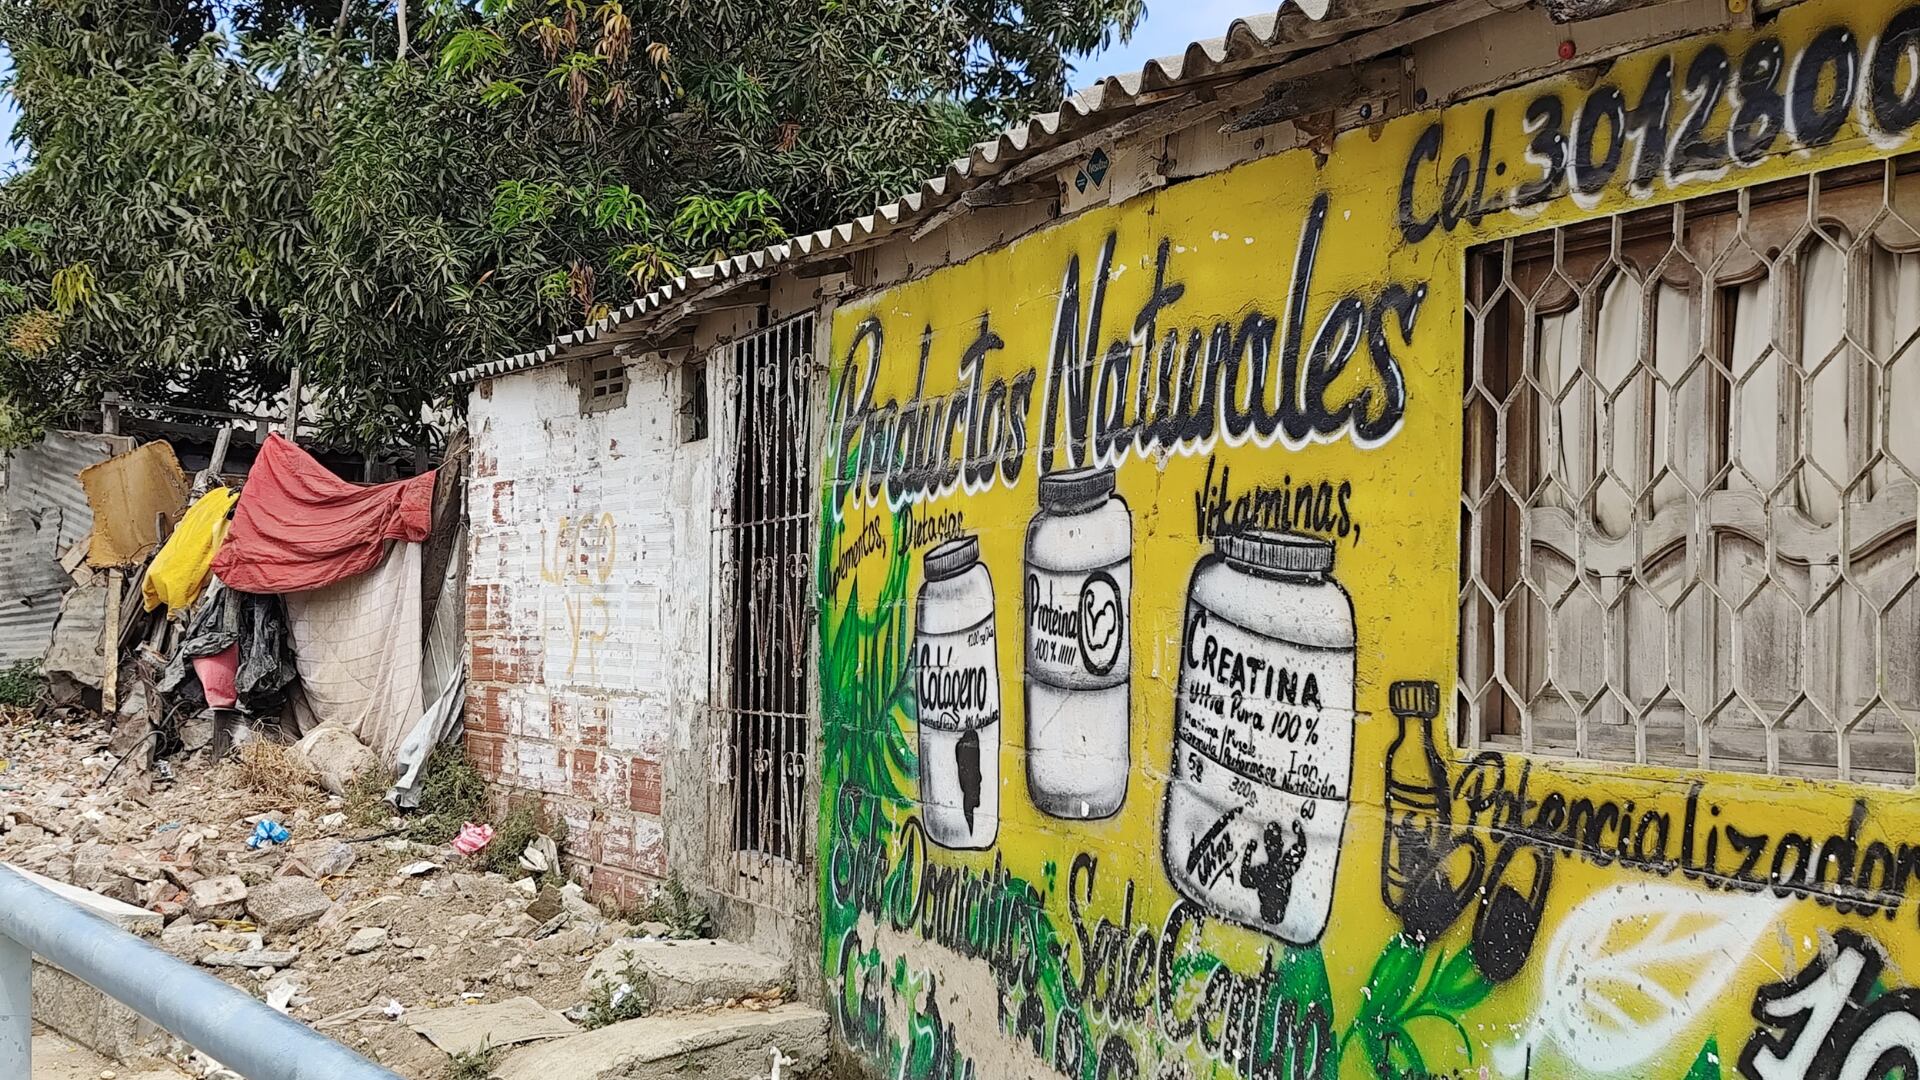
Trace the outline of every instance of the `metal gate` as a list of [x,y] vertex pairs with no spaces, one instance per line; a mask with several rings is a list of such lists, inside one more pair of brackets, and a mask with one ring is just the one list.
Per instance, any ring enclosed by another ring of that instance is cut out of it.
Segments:
[[812,608],[811,553],[814,541],[811,395],[815,321],[809,314],[757,332],[727,347],[720,369],[718,445],[735,449],[730,469],[723,457],[716,490],[713,550],[719,587],[715,601],[708,835],[716,892],[788,913],[808,906],[813,814],[809,799]]

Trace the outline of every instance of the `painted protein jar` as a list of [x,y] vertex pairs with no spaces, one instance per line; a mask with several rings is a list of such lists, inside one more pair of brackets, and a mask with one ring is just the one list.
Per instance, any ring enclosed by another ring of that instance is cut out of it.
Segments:
[[1117,813],[1125,799],[1130,768],[1130,675],[1131,517],[1126,504],[1115,492],[1115,473],[1111,468],[1077,470],[1046,475],[1039,480],[1039,510],[1027,531],[1025,566],[1025,689],[1028,787],[1033,804],[1048,815],[1068,819],[1102,819]]
[[1354,739],[1355,629],[1351,599],[1333,578],[1334,548],[1328,541],[1289,533],[1252,530],[1220,538],[1193,573],[1185,613],[1175,711],[1175,741],[1162,838],[1165,869],[1180,892],[1210,913],[1303,946],[1315,942],[1326,928],[1331,909],[1340,843],[1347,814]]
[[917,600],[913,662],[920,754],[921,801],[927,835],[935,844],[954,849],[984,849],[995,843],[999,820],[1001,705],[992,582],[987,568],[980,560],[977,538],[961,537],[932,548],[924,558],[924,580]]

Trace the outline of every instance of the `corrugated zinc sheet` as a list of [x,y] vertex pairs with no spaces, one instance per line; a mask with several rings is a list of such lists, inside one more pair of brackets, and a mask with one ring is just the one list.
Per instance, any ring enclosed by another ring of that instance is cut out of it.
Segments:
[[60,554],[89,534],[93,517],[77,475],[80,471],[134,447],[132,438],[54,431],[37,443],[13,452],[6,461],[4,490],[0,490],[0,667],[46,654],[63,595],[72,581],[59,565]]
[[[623,323],[791,261],[821,256],[832,250],[860,246],[914,223],[1023,160],[1085,133],[1120,113],[1157,99],[1166,91],[1216,78],[1307,47],[1326,30],[1313,22],[1327,15],[1332,0],[1296,0],[1280,4],[1276,12],[1233,20],[1223,36],[1191,43],[1181,52],[1148,61],[1139,72],[1107,77],[1064,100],[1059,110],[1033,116],[974,146],[968,155],[952,161],[941,175],[924,180],[919,188],[856,219],[713,263],[693,268],[596,321],[541,348],[469,367],[454,375],[455,384],[467,384],[552,362],[571,347],[595,340]],[[1418,3],[1377,0],[1359,7],[1382,16]]]

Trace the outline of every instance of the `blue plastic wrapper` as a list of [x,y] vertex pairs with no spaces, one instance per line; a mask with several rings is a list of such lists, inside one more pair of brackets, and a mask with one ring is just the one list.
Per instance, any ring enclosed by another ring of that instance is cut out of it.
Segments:
[[266,844],[278,844],[286,842],[290,835],[289,831],[279,823],[268,819],[262,819],[257,823],[253,833],[246,844],[249,849],[257,849]]

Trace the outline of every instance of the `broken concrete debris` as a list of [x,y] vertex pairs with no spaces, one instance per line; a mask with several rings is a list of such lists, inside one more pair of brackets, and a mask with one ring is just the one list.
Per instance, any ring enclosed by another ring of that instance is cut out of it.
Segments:
[[795,1062],[785,1076],[800,1077],[824,1064],[827,1052],[828,1016],[818,1010],[790,1002],[761,1012],[743,1014],[725,1011],[686,1015],[656,1016],[624,1022],[555,1042],[543,1042],[512,1053],[496,1074],[503,1080],[550,1080],[563,1076],[570,1080],[679,1080],[697,1068],[695,1075],[732,1078],[765,1076],[772,1048]]
[[408,1018],[408,1025],[448,1054],[474,1053],[484,1047],[504,1047],[573,1035],[579,1030],[567,1020],[530,997],[520,996],[496,1004],[462,1005],[413,1013]]
[[188,890],[186,913],[201,921],[238,918],[244,913],[249,891],[244,881],[237,875],[229,874],[218,877],[204,879],[194,882]]
[[[689,1016],[664,1015],[669,1025],[754,1026],[787,995],[785,967],[764,961],[734,965],[725,946],[705,955],[732,974],[722,982],[699,975],[701,942],[663,942],[668,926],[612,919],[588,901],[580,884],[527,874],[521,881],[477,871],[446,844],[426,845],[355,823],[345,799],[308,787],[290,793],[255,793],[238,781],[238,761],[180,770],[174,782],[129,788],[125,772],[101,786],[115,758],[97,751],[106,734],[76,725],[12,724],[0,728],[0,857],[105,906],[108,894],[133,897],[112,907],[166,951],[237,985],[413,1080],[442,1080],[448,1054],[414,1026],[432,1023],[440,1012],[470,1029],[477,1020],[505,1040],[520,1022],[488,1021],[482,1010],[513,1003],[505,1015],[525,1018],[543,1042],[519,1047],[522,1052],[624,1029],[631,1020],[588,1034],[554,1018],[590,999],[581,978],[616,943],[641,949],[655,1011],[688,1008]],[[166,1043],[130,1013],[115,1013],[61,985],[65,1007],[48,1013],[76,1030],[67,1037],[116,1052],[145,1052]],[[292,842],[249,851],[244,842],[261,821],[275,821],[292,833]],[[558,868],[558,850],[549,840],[529,847]],[[594,1075],[563,1068],[542,1079]],[[389,1001],[397,1006],[399,1022],[384,1015]],[[781,1050],[805,1060],[782,1036]]]
[[296,845],[293,851],[293,861],[287,865],[289,873],[303,871],[312,877],[325,878],[333,877],[346,873],[353,865],[356,859],[355,851],[349,843],[335,839],[320,839]]
[[581,992],[591,994],[598,985],[636,976],[647,984],[657,1008],[680,1008],[712,1004],[744,998],[777,998],[784,990],[789,976],[787,965],[763,953],[734,943],[710,940],[679,941],[650,938],[631,938],[618,942],[596,955],[582,979]]
[[301,877],[285,877],[251,890],[246,899],[246,911],[251,921],[270,934],[285,934],[303,928],[320,920],[332,906],[333,902],[313,879]]

